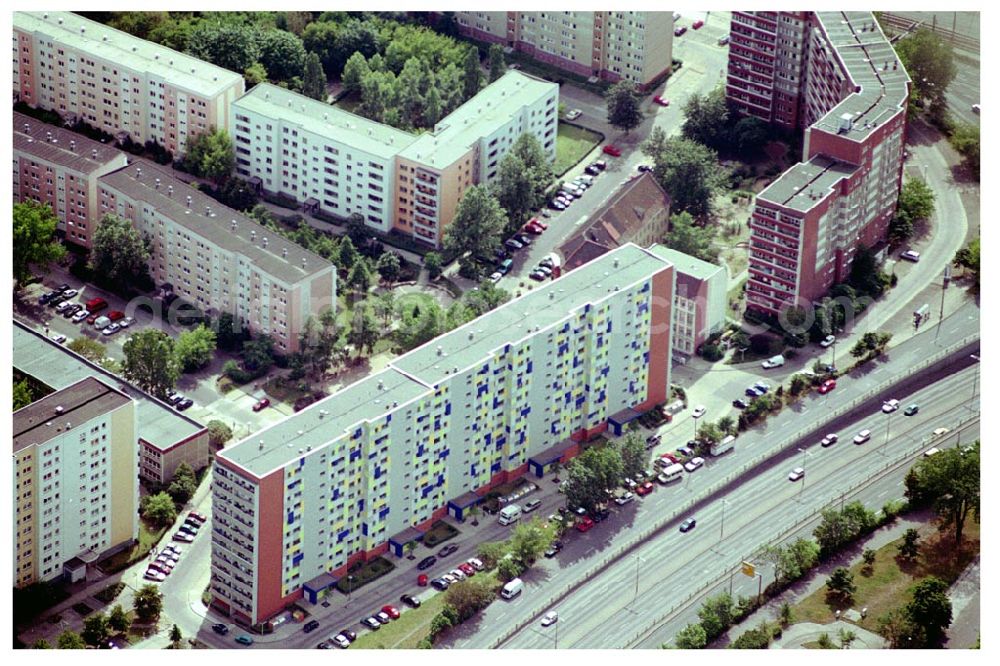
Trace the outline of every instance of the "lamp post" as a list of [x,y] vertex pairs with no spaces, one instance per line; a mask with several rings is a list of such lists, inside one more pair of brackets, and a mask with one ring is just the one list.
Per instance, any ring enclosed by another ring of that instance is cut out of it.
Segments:
[[881,448],[881,453],[884,457],[886,447],[889,439],[890,425],[892,415],[895,410],[886,413],[886,430],[884,442]]
[[[971,400],[975,399],[977,388],[977,384],[979,373],[978,366],[977,364],[976,372],[974,376],[974,380],[972,392],[972,396]],[[980,361],[980,355],[973,354],[969,356],[978,364]]]
[[633,599],[629,605],[634,604],[637,599],[639,582],[640,563],[646,561],[637,554],[635,555],[636,561],[635,583],[634,590],[634,594]]
[[800,486],[800,490],[799,494],[801,498],[801,496],[804,490],[807,478],[805,473],[806,465],[806,456],[809,455],[805,447],[799,447],[798,450],[803,454],[801,468],[802,466],[803,472],[802,485]]
[[725,510],[728,503],[727,499],[723,498],[722,501],[722,513],[720,527],[720,535],[719,540],[721,544],[724,534],[724,528]]

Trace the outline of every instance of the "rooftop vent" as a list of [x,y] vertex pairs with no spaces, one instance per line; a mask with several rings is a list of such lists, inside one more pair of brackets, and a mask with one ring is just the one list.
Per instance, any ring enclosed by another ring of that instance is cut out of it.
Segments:
[[620,262],[618,258],[615,258],[613,262],[614,269],[615,268],[619,268]]
[[251,229],[250,233],[250,237],[252,241],[255,240],[256,234],[255,230]]
[[155,178],[154,184],[155,183],[154,187],[158,190],[158,189],[160,185],[160,180],[159,178]]
[[105,36],[102,36],[102,41],[107,42],[108,40],[108,39],[107,35],[103,35]]
[[283,248],[282,251],[282,256],[287,259],[288,250],[287,248]]
[[263,451],[264,447],[264,440],[259,440],[258,449],[259,451]]
[[307,261],[305,257],[303,257],[301,261],[301,265],[303,269],[305,269],[307,264]]
[[262,240],[263,248],[265,248],[266,249],[268,245],[268,241],[267,237],[263,237]]
[[[137,178],[141,177],[142,171],[141,167],[137,167],[136,172],[136,178]],[[190,196],[189,199],[190,201]]]
[[173,190],[173,186],[169,184],[167,190],[168,196],[172,196]]
[[439,344],[437,347],[437,354],[438,356],[442,356],[443,354],[443,350],[441,346]]
[[64,407],[60,405],[57,405],[54,410],[56,414],[62,414],[64,411]]
[[58,20],[58,24],[61,25],[63,24],[64,19],[60,17]]
[[96,159],[97,157],[97,153],[98,153],[97,149],[92,149],[92,157]]
[[186,198],[186,202],[189,207],[192,203],[192,198],[189,194]]
[[232,220],[231,221],[231,228],[234,232],[237,228],[238,224],[236,220],[234,219]]
[[297,430],[297,432],[298,436],[302,436],[304,433],[304,431],[300,429],[301,430]]
[[471,330],[468,334],[468,338],[470,341],[474,339],[474,334]]
[[848,132],[852,129],[853,121],[853,116],[849,113],[845,113],[840,116],[838,126],[838,133],[844,133]]

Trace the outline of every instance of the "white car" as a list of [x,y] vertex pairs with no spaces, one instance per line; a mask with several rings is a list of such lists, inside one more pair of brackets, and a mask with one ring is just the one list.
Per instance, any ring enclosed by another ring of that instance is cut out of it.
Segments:
[[897,410],[900,404],[899,400],[892,399],[885,402],[882,407],[882,412],[887,414],[893,412]]
[[494,284],[498,283],[503,276],[503,274],[499,272],[494,272],[489,276],[489,280]]
[[73,304],[68,300],[62,300],[56,307],[56,312],[60,313],[64,311]]
[[116,323],[112,323],[102,330],[102,335],[108,336],[112,335],[120,330],[120,326]]
[[826,348],[830,346],[834,343],[835,339],[835,335],[827,335],[819,344],[821,348]]
[[440,578],[444,580],[449,586],[458,582],[458,579],[449,573],[450,574],[443,574]]
[[465,580],[466,576],[461,570],[456,568],[448,573],[453,577],[459,581]]
[[84,309],[76,313],[70,320],[74,323],[79,323],[83,322],[86,318],[90,316],[90,312]]
[[118,322],[120,328],[128,328],[136,320],[132,317],[126,317]]
[[935,455],[940,452],[940,449],[936,448],[933,448],[929,449],[923,453],[924,457],[931,457]]
[[550,611],[543,616],[541,623],[542,626],[550,626],[558,621],[558,614],[554,611]]
[[571,121],[576,119],[583,115],[581,109],[573,109],[568,111],[565,116],[566,120],[570,120]]
[[62,293],[62,298],[67,299],[72,298],[78,295],[78,290],[74,289],[69,289]]
[[836,434],[832,433],[825,436],[820,442],[822,447],[826,447],[830,446],[838,441],[838,435]]
[[692,413],[693,418],[699,418],[706,413],[706,407],[702,405],[697,405],[694,409]]
[[467,562],[470,565],[477,571],[484,571],[484,563],[479,559],[474,557],[468,559]]
[[52,340],[58,344],[63,344],[66,342],[67,338],[65,335],[59,334],[53,334],[51,337]]
[[341,649],[345,649],[350,647],[350,642],[343,634],[339,634],[332,638],[333,642]]
[[627,492],[623,495],[615,499],[616,505],[623,506],[633,501],[635,497],[633,493]]
[[703,466],[705,460],[701,457],[695,457],[688,461],[684,466],[685,470],[689,472],[692,472]]
[[950,432],[951,431],[947,428],[942,427],[934,430],[932,434],[936,437],[942,436]]
[[789,473],[788,477],[789,481],[797,481],[803,478],[805,474],[805,470],[800,467],[796,467],[793,471]]
[[920,253],[912,250],[906,250],[900,254],[900,258],[910,261],[915,263],[919,261],[920,257]]
[[154,569],[149,569],[145,572],[144,577],[146,579],[158,582],[162,582],[166,580],[166,575],[161,572]]
[[862,444],[870,440],[871,434],[871,430],[867,429],[864,429],[855,436],[853,440],[855,444]]

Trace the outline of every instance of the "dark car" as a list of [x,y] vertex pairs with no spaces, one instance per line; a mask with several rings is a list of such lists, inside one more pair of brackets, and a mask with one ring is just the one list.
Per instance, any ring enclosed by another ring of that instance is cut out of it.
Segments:
[[228,626],[222,623],[212,624],[212,630],[216,633],[220,635],[224,635],[228,634],[229,630]]
[[610,510],[604,508],[594,510],[590,515],[595,522],[601,522],[610,516]]
[[763,394],[763,392],[754,387],[748,387],[745,391],[745,396],[752,398],[758,397]]
[[682,36],[687,31],[687,27],[683,26],[680,26],[676,28],[675,27],[674,34],[677,38],[678,37]]
[[381,628],[382,624],[377,618],[373,617],[369,617],[361,619],[360,623],[371,630],[376,631]]
[[170,404],[175,406],[185,399],[184,396],[178,393],[167,393],[167,402]]
[[178,411],[184,411],[192,406],[193,406],[193,401],[187,398],[183,398],[175,407]]
[[431,581],[431,586],[440,591],[446,590],[449,586],[448,582],[441,578],[436,578]]
[[732,402],[732,405],[738,409],[744,409],[748,407],[748,403],[741,399],[737,399]]
[[642,164],[637,167],[638,171],[641,173],[651,172],[653,171],[653,167],[649,165]]
[[696,524],[696,520],[693,518],[689,518],[682,522],[679,529],[681,533],[685,533],[695,528]]
[[550,558],[554,557],[562,550],[563,546],[562,542],[559,540],[555,540],[545,552],[544,554],[546,558]]
[[84,308],[81,304],[74,304],[64,310],[62,314],[63,317],[68,319]]
[[303,625],[303,630],[305,633],[309,633],[313,631],[318,628],[320,623],[316,620],[312,620]]
[[429,556],[420,561],[417,566],[418,570],[425,570],[431,567],[437,562],[437,558],[434,556]]
[[449,544],[444,547],[438,552],[437,557],[442,558],[447,556],[457,551],[458,550],[458,546],[454,544]]
[[409,594],[403,594],[400,598],[400,602],[405,604],[413,608],[419,608],[421,604],[420,600],[416,598]]

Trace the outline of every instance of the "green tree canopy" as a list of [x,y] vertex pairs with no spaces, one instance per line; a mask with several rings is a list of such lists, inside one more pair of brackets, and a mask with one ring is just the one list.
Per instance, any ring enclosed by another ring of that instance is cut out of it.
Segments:
[[243,343],[242,354],[243,364],[246,370],[252,373],[265,374],[274,362],[274,342],[270,335],[264,334],[259,334],[251,340],[248,340]]
[[438,277],[441,273],[443,269],[443,260],[439,252],[430,251],[424,256],[423,263],[425,268],[427,269],[431,279]]
[[376,321],[371,307],[366,303],[359,303],[354,310],[351,327],[348,333],[348,341],[360,354],[364,351],[370,354],[380,337],[381,330]]
[[922,28],[895,43],[896,52],[912,81],[917,98],[932,105],[944,105],[947,89],[957,74],[957,70],[952,49],[949,45],[927,28]]
[[730,112],[726,103],[724,87],[720,85],[706,95],[692,94],[683,105],[684,120],[681,129],[682,135],[686,138],[716,150],[721,150],[725,148],[729,138],[727,129],[730,123]]
[[145,584],[136,592],[133,600],[134,608],[137,617],[141,622],[148,623],[158,618],[162,610],[162,595],[157,586],[150,584]]
[[492,188],[495,197],[506,213],[509,221],[505,229],[507,233],[516,232],[526,221],[530,213],[538,204],[536,191],[531,175],[520,158],[515,154],[509,153],[501,160],[497,176]]
[[831,574],[826,583],[828,595],[840,598],[841,600],[848,601],[851,599],[856,589],[853,580],[853,575],[845,567],[837,567]]
[[164,527],[173,523],[177,516],[176,507],[172,497],[166,492],[161,492],[154,495],[149,495],[144,497],[141,503],[141,512],[143,517],[147,520],[160,527]]
[[499,44],[491,44],[489,50],[489,82],[491,83],[503,76],[506,71],[506,67],[503,46]]
[[671,196],[673,211],[687,212],[696,217],[704,217],[713,211],[712,197],[723,184],[726,178],[725,170],[720,167],[716,153],[707,147],[685,138],[668,138],[661,128],[655,126],[649,138],[643,145],[643,152],[654,160],[654,174],[657,180]]
[[270,29],[262,32],[259,41],[260,53],[257,59],[266,69],[271,78],[280,81],[287,81],[303,75],[306,62],[306,52],[301,39],[292,32],[276,29]]
[[688,625],[679,632],[675,640],[675,646],[680,649],[691,649],[695,650],[702,649],[707,645],[707,638],[705,630],[701,624],[697,623]]
[[400,276],[402,266],[400,258],[398,254],[394,252],[385,252],[379,258],[376,264],[376,270],[384,281],[388,283],[390,287]]
[[732,625],[736,608],[731,596],[727,591],[713,597],[709,597],[698,611],[698,614],[708,642],[713,641]]
[[173,340],[163,331],[156,329],[143,329],[132,335],[123,345],[124,360],[121,367],[124,376],[144,390],[159,398],[164,398],[167,392],[174,387],[180,373],[175,354]]
[[64,630],[59,636],[57,642],[58,649],[85,649],[87,644],[79,634],[70,630]]
[[193,470],[187,462],[182,462],[175,471],[168,487],[167,491],[177,507],[183,507],[191,498],[194,494],[197,488],[197,482]]
[[577,457],[569,463],[566,469],[567,474],[565,490],[568,506],[573,508],[582,507],[591,512],[598,504],[606,499],[604,492],[599,486],[595,472]]
[[89,645],[97,647],[103,645],[106,641],[109,635],[108,619],[103,613],[97,612],[87,617],[84,621],[83,629],[81,636],[85,642]]
[[478,48],[474,46],[469,46],[466,52],[464,63],[463,92],[463,98],[467,100],[476,95],[483,86],[484,78],[480,62],[480,58]]
[[187,52],[196,57],[234,72],[242,73],[260,58],[260,32],[256,27],[239,23],[203,20],[196,25],[187,38]]
[[26,378],[13,384],[13,411],[16,411],[30,404],[34,401],[33,394]]
[[235,164],[235,156],[233,143],[225,128],[217,129],[212,128],[207,132],[199,133],[189,140],[185,157],[185,163],[188,169],[198,176],[210,179],[217,183],[222,182],[232,174]]
[[504,212],[498,201],[488,191],[484,186],[474,185],[467,189],[459,202],[454,218],[445,231],[444,243],[446,248],[462,256],[460,262],[473,271],[479,270],[475,267],[475,257],[491,257],[499,246],[506,219]]
[[129,221],[112,214],[107,214],[101,220],[92,238],[92,248],[90,258],[90,268],[112,282],[130,283],[139,280],[148,280],[148,264],[150,257],[146,242]]
[[210,363],[217,347],[216,342],[216,335],[214,330],[208,328],[203,324],[199,324],[196,328],[180,333],[174,345],[174,352],[179,366],[185,372],[190,372],[201,369]]
[[605,94],[607,106],[607,113],[608,123],[628,133],[640,125],[643,119],[643,115],[640,105],[641,99],[636,90],[634,82],[623,79],[611,87]]
[[945,631],[952,621],[952,603],[948,596],[948,584],[932,575],[915,584],[911,589],[912,598],[906,607],[906,612],[912,622],[923,630],[928,647],[937,645],[944,635]]
[[622,461],[622,469],[625,477],[635,479],[639,473],[645,470],[649,463],[650,455],[640,434],[630,431],[626,436],[615,443]]
[[510,539],[510,553],[526,568],[531,566],[544,552],[550,545],[549,533],[543,527],[541,522],[537,517],[529,522],[521,522],[514,527]]
[[121,604],[116,604],[109,613],[108,618],[108,626],[110,630],[119,633],[127,633],[131,624],[131,620]]
[[222,421],[214,418],[207,423],[207,428],[209,435],[209,444],[214,448],[220,448],[234,436],[232,430],[228,425]]
[[464,622],[471,618],[480,610],[486,607],[494,600],[496,595],[490,584],[484,578],[477,577],[461,581],[450,586],[446,592],[446,603],[454,608],[458,614],[459,623]]
[[365,57],[360,52],[356,52],[348,58],[343,70],[342,85],[344,90],[350,93],[356,93],[361,91],[362,82],[371,74],[371,70]]
[[327,80],[319,56],[314,53],[308,53],[305,58],[302,93],[310,98],[326,102],[327,98],[327,92],[326,88]]
[[51,263],[62,259],[67,251],[55,238],[58,220],[56,216],[48,205],[29,200],[13,205],[13,271],[15,280],[20,284],[31,277],[31,266],[34,265],[43,270]]
[[43,638],[39,638],[32,644],[31,649],[52,649],[51,644],[47,640]]
[[689,212],[682,212],[671,215],[670,226],[666,239],[667,246],[678,251],[711,263],[718,262],[718,250],[713,248],[714,230],[709,226],[699,226]]
[[980,444],[976,442],[972,447],[965,450],[957,448],[948,448],[931,457],[922,459],[916,466],[916,482],[922,494],[930,501],[941,519],[940,528],[953,530],[956,546],[961,544],[963,528],[968,518],[972,516],[978,521],[980,514]]

